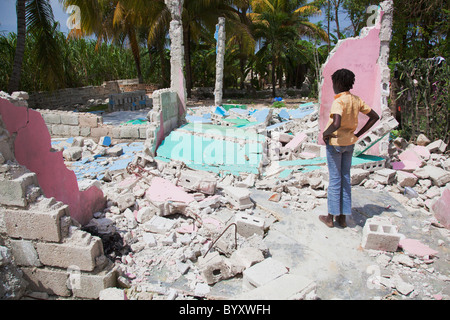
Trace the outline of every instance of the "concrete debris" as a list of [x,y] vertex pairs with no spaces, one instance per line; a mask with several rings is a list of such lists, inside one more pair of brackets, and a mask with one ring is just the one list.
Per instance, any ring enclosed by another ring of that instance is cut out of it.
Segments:
[[[60,152],[67,165],[76,175],[81,191],[95,185],[103,191],[106,206],[94,214],[88,224],[81,226],[72,221],[66,205],[44,197],[35,174],[26,170],[14,161],[9,137],[0,130],[0,205],[2,210],[0,227],[5,229],[15,262],[23,268],[26,279],[32,282],[32,296],[41,291],[58,296],[105,300],[223,298],[218,287],[228,281],[239,281],[239,292],[230,298],[251,299],[316,299],[323,283],[298,274],[290,262],[273,256],[271,241],[291,222],[285,219],[288,214],[301,220],[327,204],[328,175],[324,146],[319,144],[319,104],[303,103],[294,109],[250,108],[240,105],[203,106],[187,110],[186,123],[175,130],[179,114],[164,105],[166,99],[176,106],[173,91],[158,92],[157,110],[149,111],[147,141],[136,141],[142,136],[140,131],[135,132],[136,140],[121,141],[120,134],[108,135],[99,130],[95,138],[79,134],[69,138],[52,138],[52,152]],[[388,154],[381,157],[365,154],[397,125],[395,119],[384,116],[379,124],[359,143],[352,163],[351,184],[360,190],[389,194],[400,202],[395,211],[389,211],[390,203],[375,204],[369,208],[354,208],[364,220],[355,222],[349,233],[357,238],[361,251],[381,269],[372,283],[387,290],[404,298],[422,297],[431,299],[437,294],[448,298],[448,291],[419,288],[414,279],[423,282],[425,274],[444,283],[450,280],[446,274],[437,271],[440,257],[448,241],[422,243],[411,235],[411,230],[417,234],[440,233],[449,240],[450,162],[444,141],[431,141],[422,134],[414,144],[400,138],[388,141]],[[92,129],[98,128],[99,118],[86,115],[76,118],[71,114],[45,112],[46,121],[58,125],[92,121]],[[294,232],[279,235],[303,260],[311,247],[291,243],[297,236]],[[0,269],[12,262],[8,249],[0,248]],[[175,128],[164,133],[164,143],[153,119],[164,117],[164,128]],[[75,265],[80,272],[79,283],[71,282],[66,271]],[[0,292],[0,296],[16,297],[12,285],[8,292]],[[10,98],[26,102],[26,95],[19,93]],[[425,221],[418,220],[416,212],[427,216]],[[376,216],[364,212],[376,210]],[[50,280],[58,278],[58,286]],[[407,209],[399,212],[400,205]],[[409,235],[403,229],[409,227]],[[330,234],[321,238],[335,237]]]

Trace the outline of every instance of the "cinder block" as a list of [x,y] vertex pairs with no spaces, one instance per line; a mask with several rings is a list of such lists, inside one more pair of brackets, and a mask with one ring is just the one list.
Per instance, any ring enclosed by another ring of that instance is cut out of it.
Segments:
[[120,138],[125,139],[139,138],[140,136],[139,132],[139,128],[134,126],[125,126],[120,128]]
[[67,125],[60,124],[56,124],[52,126],[52,134],[58,136],[70,136],[70,132],[71,126]]
[[93,271],[96,265],[96,258],[103,255],[103,246],[100,238],[87,235],[87,241],[69,241],[62,243],[49,243],[41,242],[36,245],[40,261],[45,265],[62,268],[67,268],[71,266],[77,266],[83,271]]
[[74,297],[89,299],[98,299],[101,291],[107,288],[115,287],[117,282],[117,272],[115,268],[108,267],[104,270],[98,272],[88,273],[81,272],[80,274],[73,274],[73,280],[71,283],[71,287]]
[[80,127],[80,136],[85,137],[86,137],[90,136],[91,132],[91,128],[89,127]]
[[84,114],[80,114],[79,117],[79,123],[80,127],[98,128],[99,122],[98,117],[94,115]]
[[302,144],[304,145],[303,151],[305,152],[314,154],[318,157],[324,156],[323,155],[322,146],[312,143],[306,143]]
[[16,210],[5,210],[5,223],[7,234],[13,238],[21,238],[31,240],[37,240],[53,242],[60,242],[62,239],[61,230],[61,218],[66,215],[68,215],[68,206],[65,205],[61,207],[50,211]]
[[61,116],[61,124],[65,124],[74,126],[78,126],[79,122],[79,116],[77,113],[71,112],[63,112],[65,113],[61,113],[60,118]]
[[55,295],[63,297],[71,296],[71,293],[67,286],[67,282],[69,278],[69,273],[66,271],[54,269],[42,268],[34,268],[24,267],[20,270],[22,270],[24,275],[24,279],[28,282],[28,288],[34,291],[41,292],[45,292],[51,295]]
[[250,198],[250,193],[247,188],[242,188],[230,186],[226,186],[223,190],[228,197],[228,199],[233,205],[235,207],[240,210],[244,210],[253,207],[253,203]]
[[80,136],[80,128],[81,127],[77,126],[70,125],[69,128],[69,134],[71,137],[75,137]]
[[216,191],[217,182],[214,176],[206,172],[189,170],[183,170],[181,173],[177,183],[177,185],[181,186],[189,190],[202,192],[206,194],[213,195]]
[[254,265],[243,272],[243,285],[245,288],[250,290],[264,285],[288,272],[287,268],[280,262],[272,258],[268,258],[263,261]]
[[250,215],[244,214],[240,214],[238,213],[235,218],[237,227],[237,232],[243,237],[247,238],[253,235],[253,234],[264,235],[264,228],[265,220],[262,218]]
[[210,285],[229,278],[233,276],[231,269],[229,264],[227,264],[225,259],[217,251],[212,253],[208,253],[205,258],[199,256],[198,263],[200,272],[204,280]]
[[17,265],[21,266],[38,267],[42,266],[35,248],[32,241],[22,240],[17,240],[11,239],[11,243],[10,241],[13,256],[15,261]]
[[99,138],[103,136],[109,136],[110,134],[110,128],[106,126],[101,126],[103,127],[92,127],[91,130],[91,135],[89,135],[93,138]]
[[146,139],[147,137],[147,126],[143,127],[139,127],[138,130],[139,128],[139,138],[142,139]]
[[61,116],[59,113],[53,112],[41,112],[41,114],[46,124],[61,124]]
[[363,229],[363,237],[361,246],[365,249],[377,250],[395,252],[397,249],[401,236],[397,231],[397,227],[384,221],[372,218],[367,220]]
[[11,206],[15,206],[24,207],[27,205],[26,195],[27,187],[33,185],[37,186],[38,184],[37,177],[35,173],[29,172],[20,175],[11,180],[0,180],[0,204]]

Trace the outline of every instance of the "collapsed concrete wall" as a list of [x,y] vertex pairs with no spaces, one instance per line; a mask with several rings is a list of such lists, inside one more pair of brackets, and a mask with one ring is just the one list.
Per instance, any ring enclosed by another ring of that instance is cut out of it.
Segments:
[[[391,115],[388,105],[390,70],[387,65],[389,54],[389,44],[392,32],[393,4],[392,0],[388,0],[381,3],[378,11],[378,15],[374,26],[370,26],[363,28],[359,37],[340,40],[330,54],[322,70],[322,78],[319,101],[321,106],[320,111],[320,133],[323,132],[327,124],[330,110],[335,95],[333,89],[331,75],[337,70],[343,68],[347,68],[355,73],[356,79],[352,93],[359,96],[381,116],[381,122],[384,119],[391,122]],[[374,155],[379,155],[387,152],[388,141],[384,141],[381,146],[379,142],[367,152]],[[360,114],[358,130],[366,123],[367,117]],[[319,144],[324,144],[321,133],[319,137]],[[374,131],[378,126],[377,124]]]
[[[33,181],[37,180],[44,193],[48,197],[53,197],[57,200],[67,204],[70,208],[72,217],[81,224],[87,223],[92,217],[93,213],[103,208],[105,203],[102,191],[94,186],[84,191],[79,190],[78,183],[74,172],[70,170],[66,167],[63,159],[62,152],[51,152],[51,144],[50,135],[43,119],[39,112],[23,107],[19,107],[12,104],[8,100],[0,99],[0,115],[2,116],[5,126],[12,138],[13,155],[8,155],[7,150],[6,153],[8,158],[14,157],[19,163],[35,174]],[[22,190],[26,190],[29,179],[24,179]],[[24,193],[18,194],[11,194],[11,196],[20,198]]]
[[[66,297],[73,297],[97,299],[100,291],[116,284],[116,271],[105,256],[101,239],[81,230],[81,225],[71,217],[71,207],[51,197],[46,197],[39,181],[42,175],[31,171],[16,160],[15,153],[21,158],[22,147],[16,143],[21,140],[22,131],[28,127],[36,129],[34,116],[39,115],[38,112],[28,117],[29,122],[23,127],[11,133],[11,116],[15,116],[17,107],[4,100],[0,100],[0,243],[0,264],[2,276],[2,287],[0,297],[8,299],[20,299],[28,290]],[[79,198],[88,205],[75,204],[83,209],[96,208],[87,196]],[[57,167],[53,176],[63,180],[68,177],[58,175]],[[46,163],[53,169],[55,162]],[[68,194],[75,191],[65,189]],[[43,128],[36,133],[45,132]],[[44,160],[49,160],[43,155]],[[30,143],[36,142],[30,139]],[[61,188],[61,184],[55,183]]]

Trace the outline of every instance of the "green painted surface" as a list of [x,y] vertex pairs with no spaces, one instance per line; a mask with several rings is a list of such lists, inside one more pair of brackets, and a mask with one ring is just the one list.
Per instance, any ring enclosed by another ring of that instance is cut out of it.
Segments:
[[226,110],[227,111],[228,111],[233,108],[234,108],[245,109],[243,110],[247,109],[247,106],[245,105],[239,105],[229,104],[225,104],[221,106]]
[[[188,166],[194,169],[210,171],[215,173],[224,172],[228,172],[237,175],[241,172],[254,173],[258,173],[262,159],[263,147],[261,142],[266,137],[248,132],[243,130],[211,125],[187,124],[181,128],[172,132],[163,142],[156,152],[159,159],[170,159],[183,161]],[[236,142],[224,138],[238,138]]]

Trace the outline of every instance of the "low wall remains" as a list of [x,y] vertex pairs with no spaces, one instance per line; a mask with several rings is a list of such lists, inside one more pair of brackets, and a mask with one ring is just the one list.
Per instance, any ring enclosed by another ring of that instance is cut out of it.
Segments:
[[85,113],[44,109],[39,110],[37,110],[42,116],[52,137],[75,137],[79,136],[92,138],[95,141],[104,136],[109,136],[114,139],[122,139],[145,140],[146,136],[147,125],[132,125],[116,126],[104,124],[102,116],[91,113]]
[[51,92],[35,92],[29,94],[28,105],[32,108],[53,109],[78,105],[84,105],[88,104],[90,100],[104,100],[109,99],[111,95],[140,91],[144,95],[149,94],[156,90],[156,86],[151,84],[139,84],[137,79],[130,79],[128,80],[121,80],[104,82],[101,86],[90,86],[75,88],[69,88],[58,90]]

